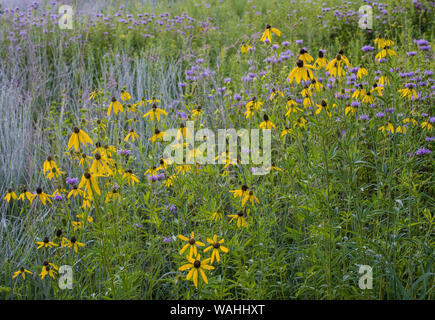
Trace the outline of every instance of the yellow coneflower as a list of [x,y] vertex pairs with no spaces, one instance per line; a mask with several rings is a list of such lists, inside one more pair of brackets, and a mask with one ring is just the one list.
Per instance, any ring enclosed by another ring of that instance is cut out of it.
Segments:
[[411,123],[412,125],[416,125],[419,123],[413,118],[408,118],[410,117],[403,119],[403,123]]
[[179,129],[178,129],[176,137],[177,141],[181,141],[182,140],[182,136],[184,136],[184,138],[188,138],[190,135],[190,133],[188,129],[183,122],[180,125]]
[[160,168],[165,170],[169,167],[167,166],[170,165],[174,162],[170,159],[165,157],[167,156],[165,155],[163,155],[162,159],[161,157],[159,164],[160,162]]
[[371,93],[375,92],[379,93],[377,94],[382,97],[382,93],[384,89],[384,87],[379,86],[375,83],[374,82],[372,89],[370,91]]
[[378,45],[378,49],[380,50],[386,46],[390,46],[394,45],[394,42],[391,40],[381,38],[377,38],[373,41]]
[[381,126],[378,130],[383,132],[388,131],[392,133],[393,135],[394,133],[394,127],[392,123],[389,122],[385,125]]
[[132,128],[125,138],[124,141],[128,142],[131,138],[132,143],[133,142],[135,141],[135,139],[139,139],[139,136]]
[[241,48],[241,52],[244,53],[248,53],[254,49],[248,44],[242,44]]
[[368,74],[368,73],[367,69],[363,68],[364,67],[359,67],[357,73],[357,77],[358,79],[362,79],[363,76],[367,76]]
[[101,193],[98,183],[98,175],[89,173],[90,172],[85,172],[83,175],[78,187],[80,189],[84,187],[84,194],[86,194],[91,200],[93,197],[94,193],[100,195]]
[[203,280],[206,284],[208,284],[208,280],[205,273],[203,269],[208,270],[212,270],[215,268],[214,267],[208,264],[210,260],[210,258],[201,261],[201,257],[199,253],[195,259],[191,257],[187,256],[186,257],[189,263],[184,265],[180,267],[179,268],[180,271],[190,270],[186,276],[186,280],[188,280],[192,279],[194,284],[197,289],[198,285],[198,273],[200,273]]
[[203,111],[201,106],[198,106],[198,107],[192,110],[192,115],[193,119],[195,117],[200,117],[202,115]]
[[153,142],[154,143],[158,138],[161,141],[163,141],[163,138],[165,134],[165,132],[158,131],[160,130],[156,128],[154,132],[154,134],[151,138],[147,139]]
[[121,196],[119,192],[115,187],[111,192],[108,192],[106,197],[105,202],[106,203],[111,202],[109,201],[114,200],[118,203],[122,202],[121,201]]
[[91,207],[91,203],[92,197],[88,197],[88,196],[84,194],[83,196],[83,200],[81,208],[85,210],[86,210],[86,209]]
[[160,103],[162,102],[158,99],[154,97],[153,97],[150,99],[146,100],[147,103],[152,104]]
[[153,167],[150,168],[146,170],[144,174],[146,175],[153,176],[157,175],[159,170],[162,168],[158,167],[153,166]]
[[[332,116],[330,110],[329,112],[329,107],[327,101],[323,100],[322,100],[321,104],[316,104],[317,108],[318,107],[316,111],[315,110],[315,114],[319,114],[324,108],[325,110],[325,111],[330,118]],[[335,105],[334,103],[333,108]]]
[[260,40],[260,41],[265,42],[266,40],[267,39],[270,44],[272,41],[272,32],[278,36],[281,36],[281,34],[280,30],[276,29],[277,28],[273,28],[268,24],[267,23],[266,28]]
[[293,128],[297,127],[301,128],[304,128],[307,122],[307,121],[304,117],[300,117],[296,119],[293,123]]
[[365,95],[362,99],[362,101],[363,103],[372,104],[374,103],[374,99],[370,92],[371,91],[367,91]]
[[26,197],[30,202],[32,205],[33,200],[36,196],[37,195],[33,194],[26,189],[28,188],[23,188],[23,190],[21,194],[19,195],[18,200],[24,201]]
[[264,122],[260,123],[259,127],[264,130],[267,129],[271,129],[276,127],[274,123],[273,122],[269,120],[269,118],[267,114],[264,114],[263,117]]
[[399,133],[406,134],[407,130],[408,129],[404,126],[398,126],[396,129],[396,133]]
[[92,164],[90,169],[90,173],[98,176],[111,175],[113,174],[113,172],[109,166],[107,157],[104,157],[97,152],[94,156],[94,160]]
[[416,90],[411,86],[408,87],[403,89],[399,89],[398,92],[401,93],[401,98],[408,97],[409,100],[411,100],[413,96],[415,100],[416,98],[417,100],[418,96]]
[[131,99],[131,95],[128,93],[130,92],[128,92],[123,89],[121,91],[121,99],[124,101],[126,101]]
[[117,101],[115,97],[112,97],[112,99],[107,112],[107,116],[110,116],[112,108],[116,116],[119,112],[124,112],[122,104],[118,101]]
[[39,198],[39,199],[43,205],[46,205],[46,202],[52,203],[52,201],[48,198],[52,197],[52,196],[44,192],[43,191],[41,187],[39,187],[36,189],[36,193],[34,198]]
[[104,92],[101,90],[96,89],[90,93],[89,100],[93,100],[94,99],[98,96],[102,94]]
[[263,102],[256,100],[258,99],[254,96],[246,105],[247,109],[248,107],[252,107],[256,110],[260,109],[260,108],[263,104]]
[[155,117],[158,120],[156,121],[160,121],[160,116],[161,114],[166,115],[168,115],[166,111],[162,109],[158,108],[156,104],[153,104],[152,108],[145,114],[143,116],[144,118],[149,116],[151,121],[153,121]]
[[[85,220],[85,217],[83,213],[79,214],[77,214],[76,217],[82,220]],[[87,222],[89,223],[93,223],[93,219],[92,216],[88,215],[87,218]]]
[[187,242],[187,244],[183,246],[183,248],[178,252],[181,254],[183,254],[189,247],[189,257],[196,256],[197,254],[197,246],[201,246],[204,247],[205,245],[204,243],[196,240],[194,234],[194,233],[192,230],[190,237],[191,238],[188,238],[182,235],[178,235],[178,238],[182,240]]
[[295,78],[295,81],[299,84],[302,80],[305,81],[310,78],[310,79],[313,78],[313,74],[311,70],[311,69],[315,68],[314,67],[308,64],[304,64],[304,62],[303,61],[299,59],[296,64],[296,66],[289,74],[287,78],[287,79],[291,84]]
[[301,112],[302,110],[302,109],[295,107],[299,104],[297,102],[290,98],[288,98],[286,105],[287,111],[285,115],[285,116],[289,116],[291,114],[289,113],[295,112],[293,113]]
[[17,276],[21,275],[24,280],[25,280],[26,276],[26,273],[30,274],[34,274],[32,272],[28,270],[23,267],[21,267],[18,271],[14,272],[13,277],[12,275],[12,279],[16,278]]
[[48,263],[47,261],[44,261],[41,273],[40,274],[41,279],[44,279],[47,274],[54,279],[55,279],[55,274],[57,273],[58,267],[52,263]]
[[73,185],[71,191],[68,193],[67,198],[68,199],[72,196],[77,197],[79,195],[83,195],[83,191],[79,189],[78,189],[77,185]]
[[[115,160],[111,159],[110,160],[110,156],[115,153],[116,153],[116,149],[115,146],[111,145],[104,145],[103,148],[105,152],[105,153],[100,154],[105,157],[109,163],[114,164],[110,162],[112,162]],[[96,153],[95,151],[94,153]]]
[[308,107],[312,105],[313,103],[312,99],[311,98],[312,93],[310,89],[309,91],[309,88],[306,88],[302,90],[301,94],[304,99],[303,101],[303,105],[304,107]]
[[300,54],[298,59],[304,62],[304,64],[310,64],[314,59],[306,50],[302,48],[300,51]]
[[49,180],[52,180],[54,178],[58,178],[62,175],[67,173],[62,171],[61,171],[57,168],[56,167],[52,167],[50,171],[46,176]]
[[272,91],[270,96],[270,100],[272,100],[276,97],[280,96],[282,97],[284,96],[283,92],[280,91],[275,89],[276,88],[272,88]]
[[291,128],[285,127],[283,131],[281,132],[280,137],[281,138],[288,134],[291,134],[293,131]]
[[[79,214],[75,216],[82,221],[72,221],[71,223],[74,231],[75,231],[82,228],[83,224],[86,224],[86,222],[84,218],[84,214]],[[87,222],[91,224],[92,222],[93,224],[93,219],[89,214],[87,217]]]
[[82,247],[86,245],[85,244],[77,241],[77,240],[74,236],[69,240],[63,236],[62,241],[62,247],[70,247],[74,248],[75,253],[79,252],[78,251],[78,247]]
[[313,88],[318,92],[320,92],[322,87],[323,87],[323,83],[322,85],[321,83],[317,81],[315,77],[314,76],[311,80],[310,86],[309,86],[308,90],[310,90],[310,92]]
[[366,92],[362,85],[360,84],[359,86],[354,92],[352,96],[352,98],[357,99],[362,99],[366,94]]
[[18,198],[14,191],[12,190],[14,189],[8,189],[8,192],[4,198],[4,200],[5,200],[9,203],[11,199],[15,200],[19,199]]
[[315,69],[325,68],[327,64],[327,60],[325,56],[324,57],[324,52],[321,50],[319,50],[318,54],[318,58],[316,60],[313,65]]
[[82,225],[82,222],[78,221],[72,221],[71,224],[73,228],[74,231],[76,231],[80,229],[81,229]]
[[68,145],[68,150],[74,147],[76,151],[78,151],[80,143],[81,143],[85,146],[85,148],[88,143],[92,145],[93,145],[93,143],[89,136],[83,131],[77,127],[73,127],[73,132],[69,140]]
[[352,115],[355,111],[355,109],[351,106],[349,105],[345,107],[345,115],[346,117],[348,113],[351,112],[352,112]]
[[220,250],[225,253],[227,253],[229,249],[222,245],[225,241],[223,237],[219,242],[216,234],[215,236],[214,234],[213,239],[207,238],[207,242],[211,245],[204,249],[204,253],[212,249],[211,262],[209,263],[213,264],[215,258],[217,262],[220,262],[220,258],[219,251]]
[[52,171],[50,170],[53,168],[59,169],[58,168],[56,164],[53,160],[51,156],[48,156],[43,165],[43,173],[44,175]]
[[350,65],[350,63],[348,59],[344,54],[344,50],[342,49],[340,49],[339,54],[340,55],[342,60],[348,68],[352,67]]
[[255,113],[256,109],[252,106],[248,106],[250,107],[246,107],[246,110],[244,114],[246,118],[246,119],[250,119]]
[[339,54],[327,64],[326,69],[329,73],[332,76],[336,78],[340,78],[345,75],[344,67],[343,63],[349,67],[350,65],[348,61],[346,62],[341,54]]
[[172,176],[171,174],[165,182],[166,187],[168,187],[168,188],[173,185],[173,182],[177,176],[175,175],[177,174],[173,174]]
[[433,127],[431,123],[429,121],[425,121],[421,123],[421,128],[424,129],[429,130],[427,131],[432,131]]
[[46,237],[42,240],[44,241],[37,241],[36,244],[38,245],[37,249],[39,249],[43,247],[48,248],[56,247],[59,245],[55,243],[50,241],[48,237]]
[[139,183],[139,180],[137,176],[133,173],[131,169],[125,171],[122,177],[123,180],[127,180],[129,185],[134,185],[135,183]]
[[63,193],[67,191],[64,189],[56,189],[51,196],[51,197],[56,199],[56,197],[63,199],[64,197],[63,198]]
[[242,205],[243,207],[248,200],[249,200],[254,207],[255,205],[255,203],[259,203],[259,201],[257,197],[254,194],[252,190],[251,189],[246,197],[246,194],[244,198],[242,198]]
[[247,185],[243,185],[242,184],[241,189],[234,190],[230,190],[230,193],[232,193],[234,197],[234,198],[241,197],[242,199],[249,195],[249,189]]
[[272,163],[271,167],[269,167],[270,170],[273,171],[271,170],[279,171],[283,171],[283,170],[275,165],[275,163]]
[[189,164],[185,164],[183,165],[178,166],[174,169],[176,170],[176,174],[179,175],[181,173],[183,176],[191,170],[191,166]]
[[382,76],[379,78],[378,85],[384,87],[385,87],[386,84],[390,84],[390,82],[387,76]]
[[240,211],[240,212],[236,214],[228,215],[227,217],[231,218],[229,222],[230,224],[233,220],[237,221],[237,227],[247,227],[248,225],[247,221],[246,220],[245,213],[242,211]]
[[375,60],[379,62],[380,62],[381,59],[386,57],[388,55],[390,58],[394,56],[397,56],[396,52],[393,50],[388,46],[384,46],[382,50],[375,56]]

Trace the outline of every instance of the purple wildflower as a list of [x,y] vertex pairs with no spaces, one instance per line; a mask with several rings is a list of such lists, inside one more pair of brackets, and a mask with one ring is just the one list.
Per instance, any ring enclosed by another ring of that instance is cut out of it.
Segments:
[[416,151],[416,155],[420,156],[428,154],[430,154],[433,152],[430,150],[425,148],[421,148]]
[[67,178],[66,181],[67,184],[73,185],[77,185],[79,182],[78,178]]
[[367,45],[362,47],[362,51],[366,52],[370,52],[374,50],[374,47],[370,46],[371,45]]

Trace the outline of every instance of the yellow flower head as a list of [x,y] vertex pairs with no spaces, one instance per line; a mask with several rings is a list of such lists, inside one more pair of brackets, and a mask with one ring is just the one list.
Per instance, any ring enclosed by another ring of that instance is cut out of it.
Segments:
[[299,59],[296,64],[296,66],[289,74],[287,78],[287,79],[291,84],[295,79],[297,83],[300,83],[302,80],[305,81],[309,79],[313,78],[313,74],[311,70],[311,69],[315,68],[314,67],[308,64],[304,64],[304,62],[303,61]]
[[236,221],[237,222],[237,226],[238,228],[243,227],[247,227],[248,225],[247,221],[246,220],[246,214],[242,211],[240,211],[240,212],[236,214],[228,215],[229,219],[230,218],[232,219],[228,222],[231,223],[232,221]]
[[63,237],[62,240],[62,247],[70,247],[74,248],[75,253],[79,252],[78,251],[78,247],[82,247],[86,245],[85,244],[77,241],[78,240],[74,237],[70,237],[72,238],[69,240],[67,238]]
[[190,270],[186,277],[186,281],[187,280],[193,279],[192,280],[196,288],[198,287],[198,278],[199,278],[198,274],[200,273],[204,283],[208,284],[208,280],[204,271],[204,269],[207,270],[213,270],[214,268],[213,266],[209,265],[209,263],[211,259],[209,258],[201,261],[201,257],[199,253],[195,259],[192,257],[186,256],[186,260],[187,259],[189,263],[184,265],[179,268],[180,271]]
[[93,143],[89,136],[83,131],[77,127],[73,127],[73,132],[69,140],[68,145],[68,150],[73,147],[77,151],[78,151],[80,143],[81,143],[85,146],[85,148],[88,143],[92,145],[93,145]]
[[229,249],[222,245],[224,243],[224,239],[222,237],[222,239],[218,241],[217,236],[218,235],[214,235],[213,239],[207,238],[207,242],[211,245],[204,249],[204,253],[210,250],[212,250],[211,262],[209,263],[213,264],[215,258],[217,262],[220,262],[220,258],[219,251],[221,251],[227,253]]
[[190,237],[191,238],[188,238],[182,235],[178,235],[178,238],[182,240],[187,242],[187,244],[183,246],[179,253],[182,254],[187,248],[191,248],[189,250],[189,257],[196,256],[197,254],[197,246],[203,246],[204,248],[205,244],[203,242],[197,241],[194,237],[194,233],[192,230]]
[[18,271],[14,272],[13,276],[12,277],[13,279],[20,275],[21,275],[24,280],[25,280],[26,276],[26,273],[30,274],[34,274],[32,272],[28,270],[23,267],[21,267]]
[[46,237],[42,240],[44,241],[37,241],[36,244],[38,245],[37,249],[39,249],[43,247],[48,248],[56,247],[59,245],[55,243],[50,241],[48,237]]
[[38,187],[36,190],[36,194],[33,196],[39,198],[39,199],[43,205],[46,205],[47,201],[50,203],[52,203],[52,202],[49,198],[53,196],[43,192],[43,191],[41,187]]
[[166,111],[162,109],[158,108],[156,104],[153,104],[152,108],[142,117],[146,118],[144,117],[149,117],[151,121],[153,121],[155,117],[157,121],[160,121],[160,118],[161,114],[166,115],[168,115]]
[[264,31],[262,36],[260,40],[260,41],[264,42],[268,41],[268,43],[271,43],[272,41],[272,33],[276,34],[277,36],[281,36],[281,34],[280,30],[276,29],[277,28],[273,28],[268,24],[267,23],[266,27],[265,31]]
[[47,274],[54,279],[55,279],[55,274],[57,273],[58,267],[52,263],[48,263],[47,261],[44,261],[41,273],[40,274],[41,279],[44,279]]
[[18,198],[14,191],[12,190],[14,189],[8,189],[8,192],[4,198],[7,202],[10,202],[11,199],[15,200],[18,199]]
[[267,129],[271,129],[276,127],[274,123],[273,122],[269,120],[269,118],[267,114],[264,114],[263,119],[264,121],[261,123],[260,123],[259,127],[264,130]]
[[157,140],[163,141],[163,138],[165,134],[165,132],[161,132],[160,130],[156,128],[154,132],[154,134],[151,138],[147,139],[154,143]]
[[[112,99],[107,112],[107,116],[110,116],[112,108],[116,115],[120,112],[124,112],[122,104],[118,101],[117,101],[115,97],[112,97]],[[121,98],[122,100],[122,96],[121,94]],[[125,101],[124,98],[123,101]]]

